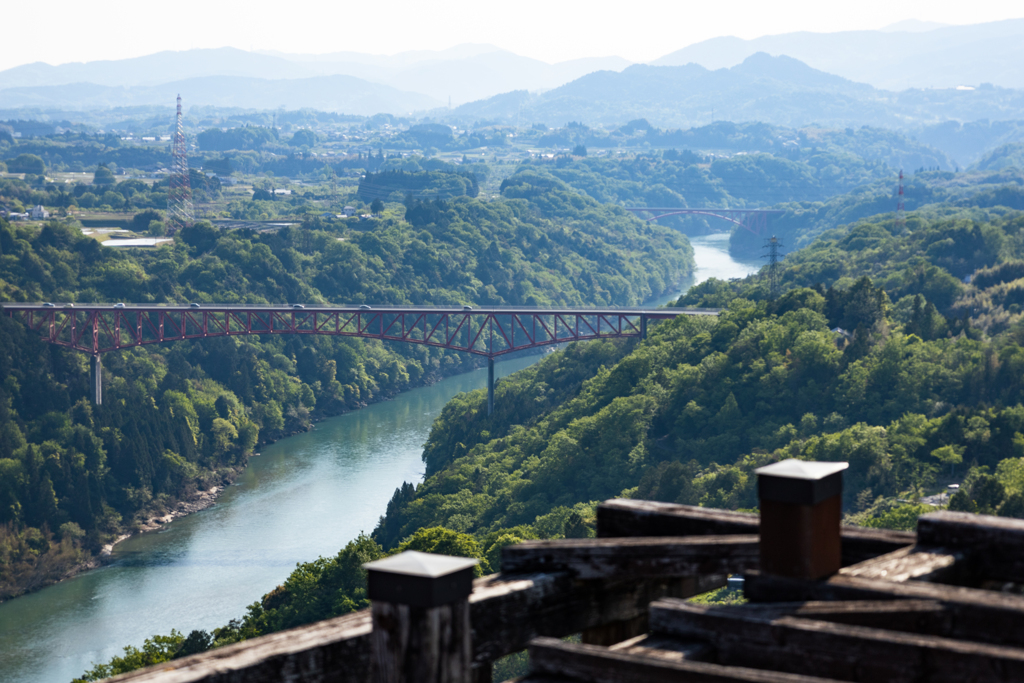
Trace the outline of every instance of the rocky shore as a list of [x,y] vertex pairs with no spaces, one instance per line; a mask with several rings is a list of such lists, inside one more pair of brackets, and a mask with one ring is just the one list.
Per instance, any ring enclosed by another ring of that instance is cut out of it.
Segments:
[[183,501],[179,501],[171,511],[161,516],[155,516],[147,518],[139,523],[135,532],[120,535],[111,542],[103,546],[98,560],[86,563],[91,566],[83,566],[79,571],[95,568],[112,555],[114,547],[119,543],[129,538],[136,533],[144,533],[158,530],[175,519],[200,511],[214,505],[218,496],[225,490],[227,486],[215,486],[207,490],[198,492],[192,497]]

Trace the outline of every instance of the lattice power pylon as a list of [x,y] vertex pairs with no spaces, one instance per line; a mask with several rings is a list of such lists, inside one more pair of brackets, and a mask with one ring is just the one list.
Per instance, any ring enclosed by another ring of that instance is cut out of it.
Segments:
[[181,98],[179,93],[177,100],[176,125],[172,148],[172,170],[170,178],[167,204],[168,216],[168,227],[171,234],[184,227],[192,225],[194,217],[187,156],[187,145],[183,127]]
[[764,241],[764,248],[768,251],[762,258],[768,258],[768,270],[767,274],[769,287],[769,295],[771,300],[777,299],[779,291],[780,281],[778,264],[779,258],[779,248],[784,246],[778,238],[774,235]]
[[904,191],[903,180],[904,178],[902,169],[901,168],[899,175],[898,197],[896,217],[896,227],[899,232],[905,227],[905,214]]

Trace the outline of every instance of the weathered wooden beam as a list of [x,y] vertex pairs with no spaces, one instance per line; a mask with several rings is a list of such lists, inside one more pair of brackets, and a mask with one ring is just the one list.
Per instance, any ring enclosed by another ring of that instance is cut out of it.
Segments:
[[714,652],[707,644],[654,635],[647,633],[612,645],[609,650],[628,655],[632,654],[673,661],[708,661]]
[[585,681],[589,683],[678,683],[683,680],[689,683],[823,683],[828,679],[769,671],[726,666],[688,660],[670,661],[660,657],[617,652],[599,646],[570,643],[548,638],[538,638],[531,642],[529,648],[531,673],[524,681],[542,681],[550,677],[556,680]]
[[968,579],[969,571],[962,552],[950,552],[943,548],[930,548],[919,546],[909,546],[848,567],[842,568],[839,573],[846,576],[868,579],[878,579],[897,582],[912,580],[946,583],[959,583]]
[[943,510],[921,516],[918,520],[918,543],[955,548],[985,547],[1003,545],[1016,546],[1019,553],[1024,554],[1024,549],[1019,548],[1024,541],[1024,520],[1018,519]]
[[610,499],[598,506],[597,515],[597,534],[599,538],[621,537],[714,535],[733,534],[758,534],[759,516],[755,514],[652,501],[625,499]]
[[[611,646],[647,633],[648,629],[648,616],[645,608],[642,614],[630,618],[612,621],[601,625],[588,628],[581,631],[581,642],[594,645]],[[724,575],[712,576],[687,577],[675,580],[672,585],[672,597],[689,597],[725,586],[728,578]]]
[[859,626],[933,635],[943,635],[949,632],[949,612],[935,600],[899,600],[812,601],[785,603],[749,603],[741,605],[729,606],[729,609],[751,618],[768,621],[785,616]]
[[977,580],[1011,581],[1024,584],[1024,520],[959,512],[942,511],[921,516],[918,521],[918,544],[937,546],[970,554],[970,564]]
[[277,683],[285,680],[296,683],[365,683],[369,680],[371,660],[370,655],[371,619],[369,610],[363,611],[268,635],[117,676],[109,680],[120,682],[199,683]]
[[477,579],[470,600],[471,623],[473,631],[474,665],[489,663],[505,655],[523,650],[532,639],[539,636],[563,637],[607,624],[646,617],[650,602],[665,596],[685,598],[720,587],[726,583],[723,575],[681,579],[664,579],[641,581],[576,581],[567,572],[520,575],[498,574]]
[[[651,501],[612,499],[600,504],[597,513],[597,534],[599,538],[662,536],[688,536],[759,533],[759,516],[754,514]],[[916,537],[914,533],[844,526],[841,531],[842,564],[846,566],[914,544]]]
[[915,543],[916,537],[914,533],[899,531],[848,526],[841,526],[841,536],[842,566],[849,566],[899,549]]
[[511,573],[568,571],[579,580],[603,580],[655,578],[738,573],[758,566],[759,537],[746,535],[721,536],[570,539],[551,541],[526,541],[502,549],[502,569]]
[[744,592],[746,597],[753,602],[789,602],[813,600],[931,600],[939,603],[949,615],[948,637],[1002,645],[1024,646],[1024,596],[993,591],[917,581],[897,582],[837,575],[823,581],[807,581],[767,575],[753,571],[745,573]]
[[677,600],[661,600],[651,605],[651,627],[653,633],[707,641],[716,649],[718,662],[729,665],[765,668],[797,674],[814,674],[840,680],[872,682],[877,681],[919,681],[923,683],[1001,683],[1024,680],[1024,649],[958,640],[943,637],[848,625],[789,616],[770,618],[740,609],[699,605]]
[[584,630],[580,633],[581,642],[594,645],[611,646],[636,637],[646,633],[648,629],[648,622],[647,615],[645,614],[634,618],[618,621]]

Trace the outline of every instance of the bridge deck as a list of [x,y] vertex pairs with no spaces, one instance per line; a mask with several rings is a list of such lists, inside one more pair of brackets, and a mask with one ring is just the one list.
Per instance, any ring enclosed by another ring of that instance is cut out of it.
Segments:
[[518,315],[644,315],[651,319],[666,319],[686,315],[718,315],[720,309],[693,309],[637,307],[570,307],[564,308],[514,307],[412,306],[376,306],[309,304],[270,305],[256,304],[129,304],[89,303],[62,304],[9,302],[0,304],[0,309],[7,311],[37,311],[41,312],[60,311],[144,311],[239,312],[250,311],[288,313],[303,311],[333,313],[408,313]]

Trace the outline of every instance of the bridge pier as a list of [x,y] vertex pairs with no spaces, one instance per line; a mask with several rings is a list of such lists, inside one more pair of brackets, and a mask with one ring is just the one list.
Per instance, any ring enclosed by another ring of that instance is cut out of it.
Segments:
[[494,373],[495,372],[494,365],[494,361],[493,357],[488,357],[488,382],[487,386],[488,394],[488,417],[493,413],[494,405],[494,386],[495,382]]
[[102,405],[102,364],[100,354],[92,355],[91,361],[90,378],[91,394],[94,404],[98,405]]
[[640,340],[646,340],[647,336],[647,315],[640,315]]

